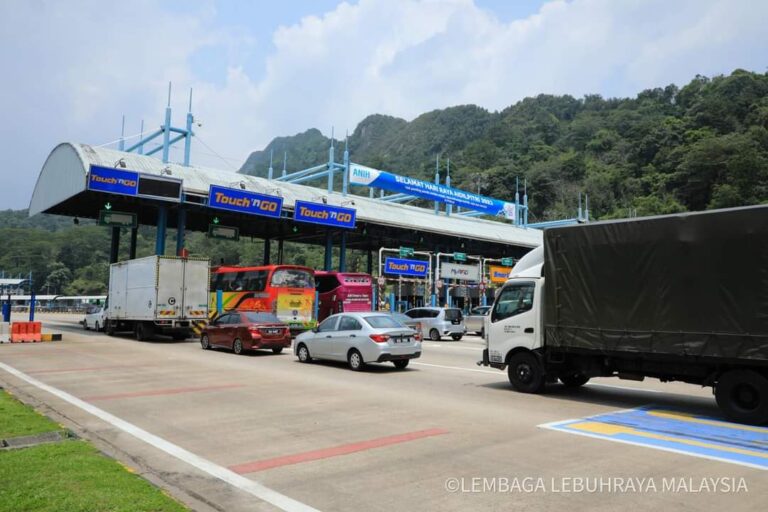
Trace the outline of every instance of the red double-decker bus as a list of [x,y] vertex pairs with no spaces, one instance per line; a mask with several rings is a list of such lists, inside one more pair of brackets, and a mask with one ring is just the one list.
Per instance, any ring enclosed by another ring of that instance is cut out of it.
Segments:
[[210,311],[217,311],[216,299],[218,290],[222,291],[222,310],[256,311],[273,313],[294,331],[308,330],[316,326],[316,321],[313,317],[315,292],[314,270],[306,267],[291,265],[268,265],[251,267],[229,266],[222,266],[214,269],[211,274],[211,288]]
[[373,304],[373,280],[370,275],[363,273],[351,273],[332,271],[315,271],[315,282],[318,295],[318,322],[331,315],[340,312],[358,312],[371,311]]

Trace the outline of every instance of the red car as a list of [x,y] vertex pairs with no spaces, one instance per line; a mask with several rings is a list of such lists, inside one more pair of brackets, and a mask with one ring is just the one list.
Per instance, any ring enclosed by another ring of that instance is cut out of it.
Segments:
[[247,350],[260,349],[270,349],[276,354],[281,353],[283,349],[291,347],[291,336],[289,327],[278,319],[274,314],[259,312],[242,312],[232,311],[224,313],[211,322],[203,331],[201,337],[201,345],[203,349],[219,347],[230,349],[236,354],[240,354]]

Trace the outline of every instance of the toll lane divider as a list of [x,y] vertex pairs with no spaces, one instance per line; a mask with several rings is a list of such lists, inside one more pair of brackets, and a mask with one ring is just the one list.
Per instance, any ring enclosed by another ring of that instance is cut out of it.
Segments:
[[768,428],[733,423],[668,408],[646,406],[638,408],[602,414],[581,419],[574,419],[544,424],[539,427],[568,433],[715,460],[761,469],[768,470]]

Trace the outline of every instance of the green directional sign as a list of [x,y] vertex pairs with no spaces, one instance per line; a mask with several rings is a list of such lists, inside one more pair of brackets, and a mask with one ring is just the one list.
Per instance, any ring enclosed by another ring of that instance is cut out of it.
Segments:
[[456,252],[453,255],[453,259],[456,261],[466,262],[467,261],[467,257],[466,253]]
[[99,216],[99,225],[105,226],[133,228],[137,227],[137,217],[134,213],[111,211],[113,210],[101,210]]
[[235,241],[239,240],[239,228],[236,227],[224,226],[216,224],[209,224],[209,230],[208,234],[210,238],[229,240]]
[[401,258],[413,256],[414,254],[414,249],[409,247],[402,247],[402,245],[399,249],[399,254]]
[[513,267],[515,262],[514,258],[508,257],[506,257],[501,259],[501,264],[502,266]]

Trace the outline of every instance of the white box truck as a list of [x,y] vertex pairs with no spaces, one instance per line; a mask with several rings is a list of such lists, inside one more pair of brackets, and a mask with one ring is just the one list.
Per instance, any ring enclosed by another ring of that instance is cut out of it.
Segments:
[[147,340],[158,334],[168,335],[177,340],[189,338],[194,322],[206,321],[208,317],[209,283],[210,266],[208,259],[183,258],[164,256],[152,256],[111,264],[107,307],[106,332],[110,335],[120,331],[132,331],[138,340]]
[[480,364],[508,371],[509,380],[516,390],[529,393],[541,392],[547,383],[558,381],[568,387],[579,387],[593,377],[615,376],[623,379],[642,380],[647,377],[713,387],[718,406],[731,420],[755,424],[768,423],[768,205],[707,212],[680,214],[549,229],[544,234],[544,245],[521,258],[499,293],[485,325],[486,345]]

